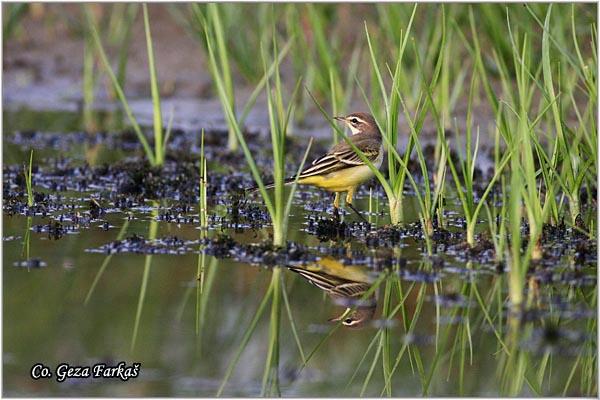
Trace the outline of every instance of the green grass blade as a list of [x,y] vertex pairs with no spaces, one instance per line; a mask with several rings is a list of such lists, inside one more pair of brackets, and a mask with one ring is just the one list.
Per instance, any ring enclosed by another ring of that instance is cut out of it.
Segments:
[[[149,278],[151,265],[153,257],[152,255],[146,255],[145,259],[143,275],[138,300],[136,311],[134,326],[131,343],[130,350],[133,354],[138,336],[139,324],[140,324],[142,311],[146,294],[147,286]],[[158,223],[155,218],[159,209],[155,208],[153,212],[153,218],[150,223],[148,238],[150,240],[155,239],[158,228]]]
[[163,139],[163,125],[162,118],[161,103],[156,70],[152,38],[148,16],[147,3],[142,4],[148,60],[148,65],[150,76],[150,82],[153,110],[153,124],[154,134],[155,160],[157,165],[162,165],[164,162]]
[[247,345],[253,333],[256,328],[257,324],[273,294],[273,287],[270,285],[257,310],[250,324],[246,330],[241,342],[233,358],[228,365],[224,378],[216,394],[216,397],[220,397],[233,371],[239,360],[243,351]]
[[28,169],[24,167],[24,174],[26,186],[27,194],[27,204],[29,208],[33,207],[34,201],[33,191],[32,184],[32,174],[33,152],[33,148],[30,152],[30,155]]
[[[84,306],[87,305],[94,291],[96,286],[112,258],[113,254],[108,254],[103,261],[99,269],[85,298],[84,302]],[[125,221],[118,234],[117,235],[116,240],[118,241],[122,240],[126,232],[129,225],[129,220],[125,220]]]
[[[239,143],[242,148],[244,155],[252,173],[252,175],[259,188],[260,193],[271,216],[276,215],[274,206],[267,192],[259,170],[256,164],[244,138],[241,129],[236,120],[233,109],[228,103],[223,103],[226,117],[236,136]],[[221,97],[226,97],[225,86],[221,77],[217,72],[214,75],[216,85]],[[212,49],[212,42],[207,32],[206,37],[209,56],[212,64],[216,63],[214,53]]]
[[299,353],[301,357],[302,363],[306,363],[306,359],[304,351],[298,334],[297,329],[292,313],[286,289],[284,284],[282,284],[282,295],[286,309],[287,314],[290,325]]
[[100,58],[113,85],[115,91],[123,107],[137,137],[140,142],[151,165],[157,165],[155,156],[132,111],[126,98],[122,88],[117,79],[108,60],[100,39],[96,26],[89,9],[89,5],[84,5],[84,10],[88,24],[88,26],[91,31],[92,37],[98,51]]

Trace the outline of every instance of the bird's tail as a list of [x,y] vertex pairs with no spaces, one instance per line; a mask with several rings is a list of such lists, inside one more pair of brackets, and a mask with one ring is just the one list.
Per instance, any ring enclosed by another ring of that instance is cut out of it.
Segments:
[[[259,187],[258,186],[254,186],[245,190],[247,194],[251,194],[259,191]],[[291,177],[284,180],[284,185],[294,184],[293,183],[296,179],[295,177]],[[265,185],[265,189],[271,189],[275,187],[275,183],[272,183]]]

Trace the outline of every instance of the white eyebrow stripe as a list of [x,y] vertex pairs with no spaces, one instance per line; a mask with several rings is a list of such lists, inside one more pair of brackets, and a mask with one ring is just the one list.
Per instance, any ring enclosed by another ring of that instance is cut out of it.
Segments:
[[360,122],[364,124],[366,124],[366,121],[358,117],[354,116],[350,116],[349,119],[356,119]]

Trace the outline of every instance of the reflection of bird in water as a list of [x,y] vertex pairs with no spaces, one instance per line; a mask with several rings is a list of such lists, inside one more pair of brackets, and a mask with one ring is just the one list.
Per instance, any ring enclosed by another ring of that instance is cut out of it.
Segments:
[[328,321],[341,321],[344,326],[356,328],[361,327],[373,319],[377,307],[376,294],[371,294],[369,298],[363,299],[364,295],[371,287],[373,279],[368,274],[368,268],[361,266],[345,266],[339,261],[331,257],[326,257],[313,264],[301,267],[287,267],[292,271],[297,273],[314,285],[323,290],[333,299],[335,303],[347,307],[345,311],[339,316]]

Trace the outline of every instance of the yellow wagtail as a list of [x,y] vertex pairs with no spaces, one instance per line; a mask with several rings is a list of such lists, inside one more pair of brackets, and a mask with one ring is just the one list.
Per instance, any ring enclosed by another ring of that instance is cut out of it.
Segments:
[[339,316],[328,320],[334,322],[341,321],[344,326],[355,328],[362,327],[373,319],[377,306],[377,300],[374,293],[363,299],[367,291],[371,288],[373,279],[368,273],[368,269],[364,266],[346,266],[332,257],[328,256],[306,266],[287,267],[292,271],[297,273],[312,284],[324,291],[337,303],[346,307],[345,311]]
[[[316,159],[298,175],[298,184],[313,185],[335,193],[334,210],[337,216],[340,200],[340,193],[347,192],[346,199],[346,204],[356,212],[360,217],[364,219],[352,205],[353,195],[356,187],[374,176],[371,170],[347,142],[343,141],[336,145],[324,155]],[[384,153],[381,134],[374,118],[370,114],[362,112],[356,112],[343,117],[334,117],[334,119],[344,122],[350,129],[352,134],[350,138],[351,142],[373,163],[376,168],[380,168]],[[285,184],[291,184],[295,181],[296,176],[286,179]],[[272,189],[273,184],[265,186]]]

